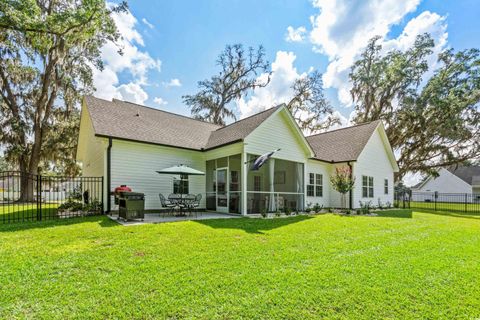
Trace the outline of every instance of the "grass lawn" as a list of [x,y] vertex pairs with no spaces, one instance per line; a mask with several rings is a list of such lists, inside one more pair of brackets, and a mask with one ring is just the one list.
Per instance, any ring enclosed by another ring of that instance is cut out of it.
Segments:
[[182,222],[125,227],[119,225],[105,217],[99,217],[0,226],[0,318],[71,319],[139,318],[268,319],[336,318],[369,319],[377,318],[480,319],[480,216],[460,217],[398,210],[385,213],[379,217],[321,215],[312,217],[305,216],[279,219],[237,219]]
[[[37,208],[36,204],[26,203],[17,203],[19,204],[7,205],[0,205],[0,223],[14,221],[33,221],[37,220]],[[58,203],[42,203],[42,219],[48,219],[55,218],[57,214]]]
[[[443,210],[457,212],[475,213],[480,214],[480,203],[467,203],[466,205],[463,203],[455,203],[441,202],[437,202],[436,206],[437,210]],[[410,204],[411,208],[421,209],[425,209],[434,210],[435,206],[435,202],[426,202],[412,201]]]

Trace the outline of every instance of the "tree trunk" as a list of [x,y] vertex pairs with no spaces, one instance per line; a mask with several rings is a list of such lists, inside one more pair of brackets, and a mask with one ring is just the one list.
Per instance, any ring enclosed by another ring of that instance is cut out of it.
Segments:
[[36,177],[28,172],[28,167],[27,167],[25,159],[21,159],[19,167],[20,171],[20,193],[19,202],[34,202],[34,195],[36,184],[35,186]]

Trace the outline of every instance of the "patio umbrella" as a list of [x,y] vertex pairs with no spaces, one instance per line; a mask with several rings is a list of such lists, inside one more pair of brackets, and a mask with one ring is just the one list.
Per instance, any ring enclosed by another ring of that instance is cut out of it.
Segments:
[[192,168],[183,164],[179,164],[181,165],[178,165],[163,169],[159,171],[156,171],[157,173],[162,174],[184,175],[205,175],[205,173],[201,171]]

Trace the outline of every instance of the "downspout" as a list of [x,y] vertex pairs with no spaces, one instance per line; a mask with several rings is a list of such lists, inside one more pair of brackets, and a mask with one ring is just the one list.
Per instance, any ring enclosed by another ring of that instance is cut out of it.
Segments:
[[107,188],[107,213],[110,213],[111,209],[111,157],[112,139],[113,138],[109,137],[107,151],[107,168],[106,172],[107,178],[106,176]]
[[[353,209],[353,187],[349,192],[349,208],[350,210]],[[353,175],[353,167],[351,163],[349,162],[346,163],[348,164],[350,171],[350,179],[352,179]]]

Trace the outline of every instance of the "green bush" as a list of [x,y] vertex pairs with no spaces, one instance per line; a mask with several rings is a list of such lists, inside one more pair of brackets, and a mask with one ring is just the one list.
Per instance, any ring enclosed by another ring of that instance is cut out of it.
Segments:
[[371,205],[371,201],[364,202],[360,201],[359,201],[361,209],[360,210],[361,214],[370,214],[370,211],[372,207]]
[[83,204],[72,199],[73,198],[68,198],[66,202],[62,203],[58,208],[61,210],[67,210],[74,211],[78,211],[83,209]]
[[261,215],[264,219],[265,218],[267,217],[267,213],[266,208],[262,208],[261,211]]
[[319,212],[323,209],[323,205],[319,205],[317,202],[313,207],[312,209],[317,213],[321,213]]

